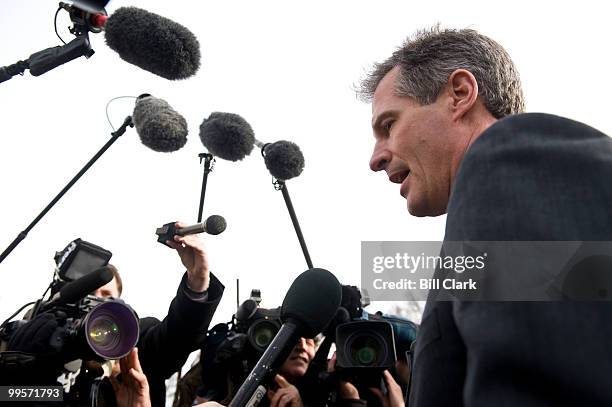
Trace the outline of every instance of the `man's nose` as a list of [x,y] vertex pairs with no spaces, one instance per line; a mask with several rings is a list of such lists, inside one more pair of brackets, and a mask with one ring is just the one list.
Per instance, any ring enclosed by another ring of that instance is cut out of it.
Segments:
[[391,160],[391,155],[389,151],[381,145],[377,143],[374,148],[370,161],[369,165],[371,170],[375,172],[380,171],[385,169]]

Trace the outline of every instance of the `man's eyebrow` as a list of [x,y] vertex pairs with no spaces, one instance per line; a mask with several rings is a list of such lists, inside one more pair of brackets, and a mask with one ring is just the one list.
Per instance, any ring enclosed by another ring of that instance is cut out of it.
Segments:
[[372,129],[375,130],[380,129],[381,124],[383,120],[384,120],[390,116],[392,116],[396,114],[396,110],[389,110],[382,113],[378,116],[376,117],[374,122],[372,124]]

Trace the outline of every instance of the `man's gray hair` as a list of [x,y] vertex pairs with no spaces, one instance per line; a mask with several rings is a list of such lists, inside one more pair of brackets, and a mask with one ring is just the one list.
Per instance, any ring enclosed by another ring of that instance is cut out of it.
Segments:
[[400,75],[396,84],[396,94],[411,97],[423,105],[434,103],[446,84],[451,74],[458,69],[465,69],[473,74],[478,84],[479,94],[490,113],[498,119],[508,115],[524,112],[525,104],[518,71],[507,52],[496,42],[472,29],[441,29],[438,24],[430,29],[419,31],[411,37],[385,61],[375,64],[372,70],[362,81],[358,93],[362,100],[370,102],[378,85],[385,75],[395,67],[400,66]]

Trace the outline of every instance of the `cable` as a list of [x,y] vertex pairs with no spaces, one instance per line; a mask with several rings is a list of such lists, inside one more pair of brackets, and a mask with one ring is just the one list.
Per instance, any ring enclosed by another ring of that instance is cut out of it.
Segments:
[[62,11],[62,7],[59,7],[56,12],[55,14],[54,21],[54,26],[55,32],[57,36],[64,45],[66,44],[66,43],[59,34],[57,28],[57,17],[60,11],[61,9]]
[[36,301],[33,301],[26,304],[21,307],[14,313],[1,324],[0,327],[4,327],[9,321],[21,312],[24,308],[28,306],[36,303]]
[[127,96],[121,96],[115,97],[109,100],[106,105],[106,108],[105,108],[107,120],[113,131],[113,132],[116,131],[116,130],[111,121],[109,116],[109,112],[108,109],[110,104],[114,101],[118,99],[127,98],[137,99],[138,98],[134,96],[130,96],[126,95]]

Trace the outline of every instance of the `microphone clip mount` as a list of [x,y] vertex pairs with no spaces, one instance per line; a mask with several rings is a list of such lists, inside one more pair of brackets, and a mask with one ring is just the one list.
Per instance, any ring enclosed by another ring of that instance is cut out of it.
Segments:
[[157,241],[165,246],[170,247],[165,241],[172,240],[177,233],[176,232],[177,229],[175,225],[176,222],[172,222],[163,225],[163,226],[156,229],[156,234],[158,237]]

